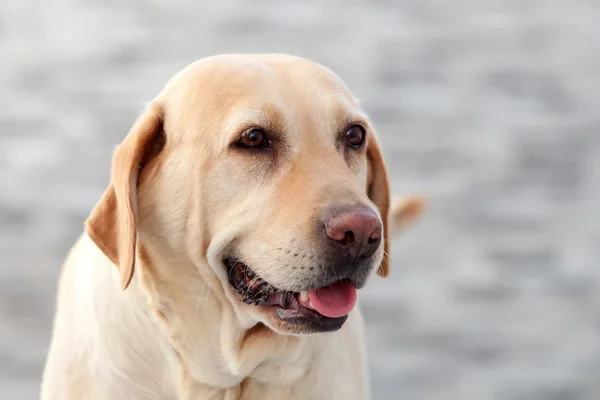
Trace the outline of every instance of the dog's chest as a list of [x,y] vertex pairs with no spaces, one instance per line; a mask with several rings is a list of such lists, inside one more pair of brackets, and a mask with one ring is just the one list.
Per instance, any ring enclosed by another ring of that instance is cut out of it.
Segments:
[[308,400],[316,398],[306,390],[301,390],[301,385],[294,385],[268,384],[262,383],[248,377],[238,386],[224,390],[217,394],[211,391],[212,396],[207,394],[196,393],[197,399],[230,400],[280,400],[284,399],[289,400]]
[[252,379],[248,378],[238,385],[227,389],[222,389],[201,385],[194,385],[193,388],[188,388],[182,396],[182,400],[195,400],[199,399],[206,400],[281,400],[283,399],[290,400],[297,399],[292,395],[293,391],[291,386],[284,385],[284,386],[279,385],[275,386],[268,384],[264,384]]

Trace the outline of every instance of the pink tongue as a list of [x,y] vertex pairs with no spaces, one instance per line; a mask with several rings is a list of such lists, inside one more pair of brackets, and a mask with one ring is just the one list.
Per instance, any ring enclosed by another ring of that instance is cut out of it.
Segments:
[[356,293],[356,289],[350,281],[340,281],[342,282],[337,282],[327,287],[320,288],[309,292],[309,297],[312,305],[315,310],[326,317],[333,318],[344,316],[348,314],[355,306],[357,297]]

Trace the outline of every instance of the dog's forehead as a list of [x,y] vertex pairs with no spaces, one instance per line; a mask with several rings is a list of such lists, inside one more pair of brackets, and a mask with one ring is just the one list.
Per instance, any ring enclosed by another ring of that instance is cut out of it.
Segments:
[[226,87],[220,88],[238,90],[258,84],[267,85],[278,83],[283,86],[287,83],[297,83],[299,88],[313,88],[317,87],[327,90],[340,92],[352,98],[351,93],[341,78],[330,69],[318,63],[299,57],[284,55],[238,55],[232,54],[205,58],[189,65],[173,77],[167,85],[173,88],[180,86],[186,88],[195,87],[194,83],[205,87],[225,83]]
[[266,122],[283,126],[294,124],[333,124],[332,120],[339,121],[351,119],[357,115],[364,117],[359,104],[341,79],[329,69],[321,65],[305,59],[283,55],[226,55],[201,60],[187,67],[170,80],[160,96],[167,109],[165,113],[179,124],[219,124],[226,130],[234,129],[238,125],[250,122]]

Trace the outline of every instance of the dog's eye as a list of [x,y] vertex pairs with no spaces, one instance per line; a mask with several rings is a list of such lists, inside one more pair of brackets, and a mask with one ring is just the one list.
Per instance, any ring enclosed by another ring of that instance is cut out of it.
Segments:
[[267,147],[269,146],[269,141],[264,131],[260,129],[251,129],[244,132],[241,136],[237,143],[238,147],[255,149]]
[[365,134],[366,133],[363,127],[359,125],[354,125],[347,130],[345,134],[345,138],[347,143],[350,147],[357,148],[361,147],[364,142]]

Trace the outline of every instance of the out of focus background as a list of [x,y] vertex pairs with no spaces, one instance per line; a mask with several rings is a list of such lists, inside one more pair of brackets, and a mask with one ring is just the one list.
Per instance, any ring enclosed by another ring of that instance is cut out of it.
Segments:
[[552,0],[206,1],[153,1],[19,0],[0,3],[0,399],[36,399],[51,332],[57,279],[64,256],[82,230],[82,223],[108,183],[111,154],[145,104],[178,69],[203,56],[229,52],[284,52],[304,56],[333,68],[363,102],[380,132],[396,193],[422,193],[431,199],[428,214],[416,228],[394,242],[391,279],[374,278],[361,299],[367,322],[373,399],[549,400],[600,399],[600,2],[596,0]]

